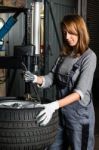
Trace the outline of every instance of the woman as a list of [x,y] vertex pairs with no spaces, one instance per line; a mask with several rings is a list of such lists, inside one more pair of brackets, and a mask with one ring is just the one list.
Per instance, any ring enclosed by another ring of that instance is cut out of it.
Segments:
[[57,93],[56,98],[57,100],[48,104],[41,104],[40,106],[45,108],[41,111],[37,117],[39,123],[43,126],[47,124],[50,120],[51,119],[54,112],[58,109],[59,109],[59,113],[60,121],[58,130],[55,142],[51,145],[50,150],[67,150],[70,146],[71,150],[94,150],[94,132],[95,118],[93,105],[92,100],[92,96],[91,92],[94,74],[96,66],[96,56],[94,52],[88,47],[89,45],[89,35],[86,24],[85,23],[82,17],[78,15],[68,15],[63,17],[63,19],[61,23],[61,28],[63,40],[63,45],[64,45],[60,55],[56,61],[51,71],[47,75],[43,76],[37,76],[28,71],[25,72],[25,81],[29,82],[30,81],[31,81],[40,85],[40,87],[45,88],[49,87],[54,84],[56,85]]

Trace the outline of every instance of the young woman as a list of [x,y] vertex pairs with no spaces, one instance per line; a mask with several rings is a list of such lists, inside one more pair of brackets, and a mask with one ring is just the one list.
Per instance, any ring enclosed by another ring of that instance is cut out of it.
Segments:
[[43,126],[47,124],[49,124],[48,123],[52,117],[53,113],[58,109],[59,109],[59,114],[60,120],[56,138],[55,142],[51,145],[50,150],[68,150],[69,146],[72,150],[94,150],[94,132],[95,118],[93,105],[92,100],[92,93],[91,93],[94,74],[96,66],[96,56],[94,52],[89,48],[89,35],[86,24],[85,23],[82,17],[78,15],[68,15],[63,17],[63,19],[61,23],[61,28],[63,40],[63,48],[51,71],[46,75],[44,76],[37,76],[28,71],[25,72],[25,81],[29,82],[31,81],[36,83],[40,85],[40,87],[45,88],[49,87],[54,84],[56,85],[57,93],[56,97],[56,101],[46,104],[41,104],[40,106],[45,108],[41,111],[37,117],[39,123]]

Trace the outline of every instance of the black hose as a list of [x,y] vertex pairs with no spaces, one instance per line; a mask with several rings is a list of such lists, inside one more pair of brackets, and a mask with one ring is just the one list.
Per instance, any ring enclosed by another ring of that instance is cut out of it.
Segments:
[[[36,83],[35,85],[32,81],[31,84],[31,85],[37,97],[37,99],[40,103],[41,101],[41,99],[38,92],[36,88]],[[25,64],[24,63],[24,62],[21,63],[23,70],[23,71],[27,71],[28,70]]]

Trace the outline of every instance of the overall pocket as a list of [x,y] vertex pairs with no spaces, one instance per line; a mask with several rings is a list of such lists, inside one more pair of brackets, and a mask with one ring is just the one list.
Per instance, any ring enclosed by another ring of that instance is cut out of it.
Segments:
[[87,106],[82,106],[78,101],[78,106],[76,110],[75,111],[75,117],[78,119],[79,123],[83,125],[84,124],[88,124],[89,122],[89,112],[90,114],[89,107]]

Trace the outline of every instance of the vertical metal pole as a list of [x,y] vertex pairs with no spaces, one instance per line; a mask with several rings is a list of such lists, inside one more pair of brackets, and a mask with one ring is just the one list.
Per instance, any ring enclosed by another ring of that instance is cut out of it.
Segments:
[[33,39],[34,35],[34,3],[32,3],[31,6],[31,44],[34,45],[34,37]]
[[35,54],[40,54],[40,3],[39,2],[35,2],[34,7],[34,40],[35,50]]
[[40,49],[40,2],[35,2],[34,5],[34,22],[33,26],[34,24],[33,38],[33,43],[35,46],[35,63],[34,70],[37,74],[39,72],[39,68],[38,65],[39,61]]
[[25,44],[27,44],[27,11],[24,12],[25,18]]

